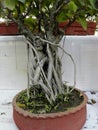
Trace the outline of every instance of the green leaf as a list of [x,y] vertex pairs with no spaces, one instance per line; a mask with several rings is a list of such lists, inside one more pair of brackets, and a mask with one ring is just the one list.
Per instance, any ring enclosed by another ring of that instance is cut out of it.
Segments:
[[58,22],[64,22],[66,19],[65,13],[63,12],[62,12],[56,17]]
[[6,7],[10,9],[11,10],[13,10],[15,7],[15,3],[16,5],[17,0],[6,0],[4,1],[5,7]]
[[72,1],[68,4],[70,10],[74,12],[76,12],[77,8],[78,8],[76,4]]
[[85,6],[85,1],[84,0],[80,0],[78,1],[81,6]]
[[95,9],[95,4],[96,0],[89,0],[90,3],[93,8]]
[[23,3],[25,3],[26,0],[6,0],[4,1],[5,7],[6,7],[10,9],[11,10],[13,10],[14,9],[17,2],[19,1]]
[[87,22],[85,18],[80,17],[77,21],[78,21],[85,30],[87,30]]
[[25,3],[26,0],[17,0],[23,3]]
[[33,25],[37,22],[36,19],[35,19],[31,17],[25,19],[25,24]]

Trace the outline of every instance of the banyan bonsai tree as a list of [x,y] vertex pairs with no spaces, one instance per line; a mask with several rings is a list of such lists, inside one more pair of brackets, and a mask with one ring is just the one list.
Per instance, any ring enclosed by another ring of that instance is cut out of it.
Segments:
[[[19,30],[20,34],[24,35],[26,39],[27,43],[28,55],[28,78],[27,95],[27,99],[31,98],[36,98],[41,97],[48,102],[47,104],[51,103],[51,106],[57,102],[57,97],[64,99],[63,100],[63,101],[67,101],[68,100],[67,95],[72,92],[76,84],[76,70],[74,61],[71,55],[66,52],[59,44],[64,34],[64,31],[59,28],[59,22],[64,22],[62,21],[68,20],[69,22],[68,26],[76,20],[81,23],[84,28],[86,28],[86,18],[89,16],[94,16],[94,11],[98,10],[95,7],[96,0],[64,0],[5,0],[1,0],[1,16],[14,22],[18,25]],[[65,86],[62,81],[62,69],[61,58],[59,58],[58,53],[58,48],[62,50],[62,54],[65,54],[69,56],[74,66],[74,80],[73,87],[70,89],[68,85],[67,88],[65,91]],[[52,107],[49,106],[45,105],[45,112],[49,112]],[[32,104],[34,104],[34,108],[39,104],[33,102]],[[57,104],[55,106],[56,109],[58,107]],[[21,102],[20,106],[23,107]],[[43,97],[47,97],[44,99]],[[19,97],[22,98],[24,97]]]

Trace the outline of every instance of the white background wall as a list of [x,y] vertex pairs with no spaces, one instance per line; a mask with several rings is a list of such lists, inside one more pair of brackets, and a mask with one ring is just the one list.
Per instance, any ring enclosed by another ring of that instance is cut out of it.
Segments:
[[0,36],[0,89],[17,89],[26,88],[27,84],[26,69],[26,59],[27,61],[26,54],[26,44],[23,39],[23,37],[17,36]]
[[[21,89],[26,88],[27,84],[27,75],[26,73],[27,59],[26,42],[25,42],[23,37],[21,36],[0,36],[0,89]],[[76,63],[77,71],[77,83],[76,87],[77,87],[83,90],[98,90],[98,37],[96,36],[68,36],[66,37],[65,38],[64,44],[64,48],[67,52],[71,53]],[[73,73],[72,75],[73,69],[72,63],[70,59],[70,58],[64,55],[62,60],[63,62],[63,81],[69,81],[71,85],[73,82]],[[62,54],[61,51],[60,54]]]
[[[97,90],[98,92],[98,37],[96,36],[68,36],[65,38],[64,49],[72,55],[76,63],[77,71],[77,84],[76,86],[81,89],[86,90]],[[64,56],[63,59],[63,69],[64,73],[63,76],[63,80],[67,80],[68,81],[72,84],[73,80],[73,74],[72,76],[73,68],[72,63],[70,59],[69,58]]]

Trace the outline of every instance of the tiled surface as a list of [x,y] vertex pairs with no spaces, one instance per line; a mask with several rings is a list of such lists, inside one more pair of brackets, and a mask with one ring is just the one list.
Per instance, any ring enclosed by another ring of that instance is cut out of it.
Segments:
[[11,90],[0,90],[0,130],[18,130],[13,121],[12,112],[12,97],[19,91],[15,90],[17,91],[13,90],[15,91]]
[[88,101],[87,108],[87,120],[83,130],[98,130],[98,92],[94,93],[96,94],[91,94],[91,92],[86,92],[87,95],[89,99]]
[[[13,111],[12,110],[12,100],[15,94],[21,90],[0,90],[0,130],[18,130],[18,129],[14,123],[12,115]],[[89,103],[91,104],[87,104],[87,120],[85,124],[83,129],[81,130],[98,130],[98,92],[95,93],[97,94],[91,94],[91,92],[86,92],[86,94],[87,94],[89,98]],[[93,102],[96,101],[96,103],[94,104],[90,101],[93,100]]]

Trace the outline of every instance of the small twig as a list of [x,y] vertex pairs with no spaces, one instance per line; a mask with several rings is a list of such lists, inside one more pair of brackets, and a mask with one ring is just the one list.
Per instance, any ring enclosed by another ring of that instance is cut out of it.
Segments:
[[27,64],[27,80],[28,78],[27,83],[27,93],[28,99],[30,97],[29,92],[30,79],[29,78],[29,70],[30,66],[29,61],[30,63],[29,58],[29,48],[30,50],[28,43],[27,46],[27,61],[28,59]]
[[64,93],[62,86],[62,84],[59,79],[55,69],[53,65],[53,71],[54,77],[56,81],[58,87],[59,93]]
[[29,44],[30,47],[32,48],[36,55],[38,62],[40,62],[38,53],[37,52],[33,45],[29,42],[26,43]]
[[49,76],[47,76],[50,83],[51,85],[52,73],[53,68],[52,70],[53,66],[53,60],[52,55],[50,51],[49,44],[47,44],[47,49],[49,60],[48,75]]
[[58,87],[55,82],[53,78],[52,80],[53,85],[52,83],[52,85],[54,90],[55,96],[56,97],[57,97],[58,91]]
[[61,4],[58,5],[58,8],[54,11],[56,12],[53,12],[56,16],[64,6],[70,2],[70,0],[63,0]]
[[50,91],[46,86],[44,83],[40,82],[38,82],[39,86],[40,84],[43,89],[48,95],[49,97],[50,95]]
[[[62,48],[64,48],[66,37],[64,37]],[[64,52],[65,51],[62,51],[61,60],[63,58]]]
[[[49,82],[42,68],[41,69],[42,73],[46,81],[47,85],[50,89],[50,95],[54,95],[53,94],[53,91]],[[54,96],[52,96],[52,97],[53,97]],[[53,98],[53,100],[54,100],[54,99]]]
[[40,76],[41,71],[41,67],[42,68],[44,64],[47,59],[47,57],[44,57],[39,63],[37,67],[36,67],[34,79],[34,82],[37,82]]

